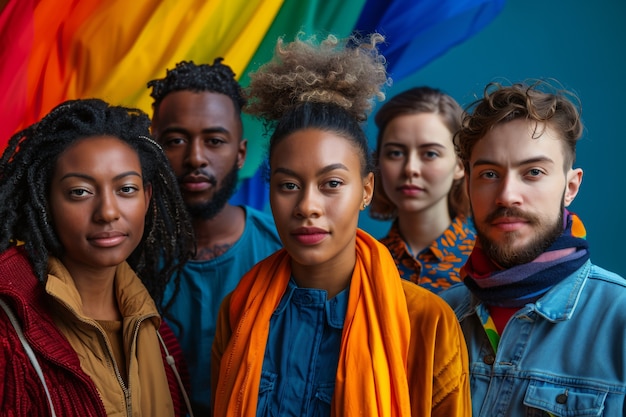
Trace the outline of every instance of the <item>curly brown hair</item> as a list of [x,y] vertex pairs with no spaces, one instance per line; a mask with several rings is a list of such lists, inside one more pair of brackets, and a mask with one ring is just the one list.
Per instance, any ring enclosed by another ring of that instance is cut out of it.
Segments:
[[460,157],[463,161],[467,172],[469,172],[469,161],[474,145],[481,139],[496,125],[518,119],[525,119],[535,123],[534,137],[540,137],[546,127],[553,129],[563,141],[564,147],[564,170],[570,169],[575,161],[576,145],[583,132],[580,101],[574,93],[546,80],[531,80],[521,83],[517,83],[507,86],[494,82],[488,83],[484,90],[483,97],[468,106],[460,129],[455,137],[455,146]]
[[331,103],[346,109],[357,121],[364,121],[372,107],[372,98],[375,97],[382,101],[385,97],[380,88],[388,82],[385,58],[378,52],[377,45],[384,41],[384,36],[374,33],[366,40],[353,37],[340,39],[331,34],[317,44],[315,35],[303,40],[301,32],[292,43],[285,43],[282,37],[278,39],[273,59],[261,67],[250,75],[250,84],[246,91],[248,102],[245,111],[268,121],[277,121],[297,103],[307,102]]
[[375,170],[367,138],[360,123],[365,120],[372,107],[372,98],[385,99],[381,88],[390,81],[387,76],[384,58],[377,49],[377,45],[384,41],[384,36],[374,33],[366,40],[353,37],[341,40],[331,34],[319,44],[313,36],[303,41],[300,33],[292,43],[286,44],[279,38],[274,58],[251,75],[251,83],[245,91],[248,101],[245,111],[264,120],[267,128],[273,129],[269,142],[269,157],[279,142],[294,132],[309,128],[332,132],[352,142],[359,153],[363,177]]

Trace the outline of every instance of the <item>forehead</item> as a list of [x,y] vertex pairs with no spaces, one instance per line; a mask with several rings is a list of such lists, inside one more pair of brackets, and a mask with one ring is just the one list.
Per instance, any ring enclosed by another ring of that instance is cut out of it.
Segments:
[[563,140],[559,136],[549,125],[539,124],[523,119],[514,120],[496,125],[481,139],[474,145],[470,157],[470,168],[477,163],[491,163],[499,165],[518,165],[527,161],[542,159],[551,160],[556,165],[563,165],[565,160]]
[[416,141],[433,140],[437,142],[443,141],[447,144],[452,142],[452,134],[442,119],[441,115],[430,112],[423,112],[419,113],[408,114],[397,116],[388,123],[383,133],[383,142],[394,141]]
[[220,93],[212,92],[175,91],[165,96],[159,105],[157,112],[154,116],[153,121],[156,125],[161,126],[172,124],[196,124],[212,126],[217,124],[224,125],[239,125],[239,116],[236,111],[234,103],[229,96]]
[[58,157],[55,168],[56,172],[77,171],[88,172],[102,169],[103,167],[111,171],[132,169],[141,171],[141,165],[139,157],[135,149],[125,142],[118,138],[113,136],[93,136],[80,139],[71,145],[64,151]]
[[336,133],[317,129],[304,129],[289,134],[276,144],[270,156],[270,163],[273,169],[279,167],[287,167],[295,171],[315,171],[326,166],[337,164],[342,164],[352,170],[360,172],[361,166],[360,152],[356,144],[349,139]]

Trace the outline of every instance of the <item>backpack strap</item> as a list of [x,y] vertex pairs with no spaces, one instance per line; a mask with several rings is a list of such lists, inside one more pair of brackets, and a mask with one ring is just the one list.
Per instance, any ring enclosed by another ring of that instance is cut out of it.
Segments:
[[175,359],[170,353],[159,331],[157,329],[157,335],[160,342],[164,350],[166,356],[166,360],[172,369],[174,374],[176,378],[188,411],[189,417],[194,417],[189,398],[179,373],[176,366]]

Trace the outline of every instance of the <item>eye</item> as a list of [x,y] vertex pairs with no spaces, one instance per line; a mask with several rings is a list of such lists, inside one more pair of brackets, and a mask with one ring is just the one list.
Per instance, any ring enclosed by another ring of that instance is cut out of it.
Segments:
[[91,194],[89,190],[82,188],[77,188],[69,190],[69,193],[70,197],[77,199],[83,198],[88,196]]
[[543,171],[537,168],[533,168],[528,171],[528,175],[532,177],[538,177],[542,175],[543,173]]
[[429,151],[425,151],[423,155],[424,155],[424,158],[430,160],[438,158],[440,156],[438,152],[430,150]]
[[121,195],[122,194],[127,195],[131,195],[139,191],[139,187],[134,185],[127,185],[120,187],[119,191]]
[[294,183],[290,182],[286,182],[281,184],[280,183],[279,187],[281,190],[290,191],[298,189],[298,186]]
[[385,154],[385,156],[389,159],[400,159],[404,157],[405,153],[403,150],[397,149],[389,149]]
[[482,171],[479,175],[480,178],[489,179],[494,179],[498,178],[498,176],[496,172],[492,171],[484,171],[483,173]]
[[211,138],[207,138],[205,141],[206,144],[212,147],[218,147],[226,143],[222,138],[218,137],[209,137]]
[[342,181],[336,180],[331,180],[327,183],[330,188],[336,188],[340,187],[343,183]]

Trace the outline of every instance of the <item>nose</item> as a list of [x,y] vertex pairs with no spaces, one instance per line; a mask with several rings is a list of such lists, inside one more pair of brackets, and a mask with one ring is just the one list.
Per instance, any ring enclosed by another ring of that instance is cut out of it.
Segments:
[[99,199],[98,204],[94,213],[94,218],[96,222],[109,223],[119,219],[120,213],[118,202],[116,196],[114,192],[105,192],[107,193],[102,193]]
[[193,168],[200,168],[204,167],[208,165],[208,159],[206,158],[204,145],[203,141],[199,138],[195,138],[190,141],[186,158],[187,164]]
[[517,206],[522,203],[522,195],[521,190],[522,184],[517,179],[510,175],[508,175],[502,178],[496,198],[496,204],[503,207],[508,207]]
[[421,171],[421,162],[419,158],[415,153],[412,152],[408,154],[404,167],[405,169],[405,174],[407,178],[410,178],[419,176]]
[[321,197],[319,192],[316,187],[311,186],[306,188],[301,191],[299,199],[295,208],[295,216],[301,218],[316,218],[320,216],[322,212],[321,203]]

